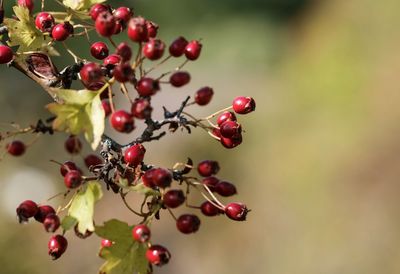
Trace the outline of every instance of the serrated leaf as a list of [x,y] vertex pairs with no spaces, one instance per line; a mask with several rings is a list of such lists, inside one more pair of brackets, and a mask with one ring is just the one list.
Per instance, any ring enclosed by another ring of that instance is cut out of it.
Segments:
[[100,200],[103,194],[102,192],[100,183],[96,181],[92,181],[87,183],[86,189],[77,193],[73,198],[67,215],[76,219],[78,224],[78,231],[84,235],[87,231],[95,231],[93,220],[94,208],[95,203]]
[[72,228],[77,224],[78,220],[75,218],[71,216],[67,215],[68,216],[65,216],[61,222],[61,227],[62,227],[64,231],[70,230]]
[[112,247],[104,248],[101,252],[101,257],[107,261],[101,266],[99,273],[102,274],[130,274],[134,273],[143,274],[148,274],[148,262],[145,255],[147,249],[146,245],[133,240],[131,232],[133,227],[125,223],[115,219],[104,222],[104,226],[96,226],[95,232],[98,236],[113,242]]
[[91,144],[92,150],[96,149],[101,140],[105,125],[104,124],[105,114],[101,102],[99,94],[93,91],[85,90],[57,89],[55,92],[58,98],[62,100],[64,104],[52,103],[48,104],[47,108],[49,111],[57,116],[53,123],[53,128],[60,131],[65,131],[75,135],[77,135],[83,132],[87,141]]
[[104,0],[63,0],[63,4],[67,7],[71,8],[73,10],[77,11],[81,11],[90,9],[93,5],[97,3],[102,3],[106,1]]

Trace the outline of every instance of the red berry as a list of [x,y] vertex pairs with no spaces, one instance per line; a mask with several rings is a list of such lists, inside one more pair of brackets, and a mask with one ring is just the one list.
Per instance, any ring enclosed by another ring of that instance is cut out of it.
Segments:
[[146,150],[142,144],[135,144],[126,149],[126,150],[124,153],[124,159],[125,163],[129,165],[134,167],[137,166],[143,161]]
[[106,5],[102,4],[96,4],[92,6],[89,13],[92,19],[93,20],[95,21],[99,15],[100,14],[103,12],[110,11],[110,7]]
[[38,207],[36,203],[30,200],[27,200],[23,202],[17,207],[16,212],[20,223],[25,222],[27,222],[29,218],[33,217],[37,214],[38,210]]
[[54,17],[50,14],[46,12],[39,12],[35,19],[35,24],[37,28],[43,32],[51,32],[55,24],[55,22]]
[[226,138],[222,136],[221,137],[220,141],[222,145],[226,148],[231,149],[241,144],[242,142],[242,137],[241,133],[230,138]]
[[52,258],[54,260],[58,259],[66,250],[68,245],[68,242],[64,236],[60,235],[56,235],[51,237],[48,243],[48,247],[49,251],[48,252],[49,254]]
[[0,45],[0,64],[5,64],[11,62],[11,61],[13,58],[13,52],[10,47],[4,45]]
[[103,74],[100,65],[96,63],[90,62],[91,63],[87,63],[81,68],[80,72],[80,76],[82,81],[85,86],[89,86],[95,84],[95,83],[99,83],[104,81]]
[[164,247],[160,245],[152,245],[146,252],[146,257],[149,262],[149,263],[153,264],[157,266],[161,266],[167,264],[169,261],[171,257],[171,255],[169,251]]
[[148,226],[147,226],[143,224],[139,224],[141,225],[137,225],[132,229],[132,233],[133,239],[141,243],[147,242],[149,241],[151,236],[151,232]]
[[149,100],[140,98],[138,99],[137,99],[132,103],[131,112],[134,117],[140,119],[146,119],[151,117],[151,115],[153,108],[152,108]]
[[38,209],[37,213],[34,216],[35,220],[41,223],[43,223],[43,222],[47,216],[51,214],[55,214],[56,213],[53,207],[49,205],[42,205],[44,206],[39,206]]
[[95,27],[98,34],[105,37],[109,37],[113,35],[114,34],[115,26],[116,22],[115,19],[111,13],[107,11],[106,11],[99,14],[95,22]]
[[251,97],[249,97],[239,96],[234,99],[232,106],[235,112],[239,114],[246,114],[251,112],[255,110],[256,106],[255,100]]
[[241,203],[229,203],[225,208],[225,214],[231,219],[237,221],[245,221],[246,219],[247,214],[249,211],[245,205]]
[[121,63],[122,59],[121,56],[120,56],[116,54],[111,54],[103,60],[103,65],[107,67],[108,68],[113,69],[117,64]]
[[181,87],[189,83],[189,82],[191,78],[189,72],[179,71],[171,75],[170,80],[171,85],[175,86],[176,87]]
[[119,132],[125,133],[129,133],[133,131],[135,127],[133,118],[131,114],[123,110],[118,110],[111,114],[110,121],[112,127]]
[[73,170],[79,170],[79,169],[74,162],[68,161],[64,162],[60,167],[60,172],[63,177],[70,171]]
[[149,38],[153,38],[157,36],[157,34],[159,26],[155,23],[152,21],[147,20],[146,22],[146,26],[148,35]]
[[129,63],[125,63],[117,65],[116,65],[113,70],[113,75],[116,81],[123,83],[134,79],[135,78],[134,71]]
[[199,56],[201,52],[202,46],[202,45],[199,41],[195,40],[191,40],[187,45],[184,52],[187,59],[192,60],[192,61],[198,59]]
[[104,42],[96,42],[92,44],[90,49],[91,55],[95,58],[99,60],[102,60],[108,56],[109,52],[109,50],[107,46]]
[[236,187],[231,183],[224,181],[220,181],[215,187],[215,192],[222,196],[227,197],[235,195],[237,192]]
[[158,81],[151,78],[145,77],[139,80],[136,86],[136,90],[138,91],[139,95],[144,96],[150,96],[155,94],[160,88],[159,83]]
[[140,17],[135,17],[130,20],[128,26],[128,36],[132,41],[137,42],[142,42],[147,41],[148,37],[147,27],[146,25],[146,21],[144,18]]
[[211,132],[213,136],[218,137],[216,138],[221,138],[221,134],[219,128],[213,128],[212,132]]
[[18,140],[14,140],[6,146],[7,152],[11,155],[16,156],[20,156],[24,154],[26,150],[26,147],[24,143]]
[[155,168],[154,168],[147,170],[142,176],[142,181],[145,186],[151,188],[155,188],[156,186],[153,180],[153,176],[154,174]]
[[207,160],[201,161],[198,165],[197,169],[199,174],[204,177],[208,177],[217,174],[220,169],[219,164],[217,161]]
[[152,180],[155,185],[161,188],[165,188],[170,186],[172,182],[172,174],[169,170],[162,168],[155,168],[152,174]]
[[55,25],[53,29],[52,30],[52,38],[57,41],[64,41],[72,34],[74,30],[72,25],[68,22],[66,22],[59,24]]
[[189,234],[192,233],[197,232],[199,228],[201,223],[199,218],[195,215],[189,214],[183,214],[177,219],[176,224],[179,231],[185,234]]
[[116,19],[115,22],[114,30],[113,31],[113,35],[116,35],[120,33],[124,30],[125,26],[125,23],[124,25],[123,21]]
[[133,13],[130,8],[126,7],[120,7],[116,9],[113,14],[115,18],[123,22],[124,25],[126,26],[126,25],[129,21],[133,15]]
[[90,170],[90,167],[95,166],[97,166],[103,164],[103,160],[98,156],[94,154],[88,154],[84,159],[85,164]]
[[208,177],[204,178],[203,177],[202,183],[208,187],[211,191],[215,191],[215,187],[220,181],[219,179],[213,176]]
[[102,106],[105,113],[105,117],[108,117],[111,113],[112,111],[111,106],[109,100],[105,99],[103,100],[102,101]]
[[179,37],[173,41],[169,47],[169,54],[175,57],[179,57],[183,55],[185,51],[185,49],[188,44],[188,41],[183,37],[181,36]]
[[214,93],[212,88],[208,87],[203,87],[196,92],[195,97],[195,102],[199,105],[204,106],[202,105],[206,105],[211,101],[213,94]]
[[220,129],[221,136],[225,138],[231,138],[237,135],[240,135],[242,131],[241,125],[239,124],[235,121],[225,121],[225,122],[221,124]]
[[122,59],[122,61],[129,61],[131,59],[132,55],[132,50],[129,44],[125,42],[123,42],[119,44],[116,50],[116,54],[119,55]]
[[102,239],[101,244],[102,247],[111,247],[113,244],[113,242],[107,239]]
[[171,208],[176,208],[183,204],[185,201],[185,196],[182,190],[178,190],[174,189],[166,192],[163,196],[163,203],[166,207]]
[[206,216],[215,216],[220,214],[224,212],[219,208],[217,207],[212,203],[208,201],[204,201],[206,202],[203,202],[200,208],[201,208],[201,212]]
[[76,154],[80,153],[80,152],[82,148],[82,144],[80,140],[76,136],[70,135],[65,142],[64,146],[68,153],[72,154]]
[[64,183],[67,188],[71,189],[76,188],[80,186],[82,182],[82,176],[80,171],[76,170],[72,170],[68,172],[67,173],[64,177]]
[[34,8],[34,0],[18,0],[17,3],[20,7],[21,6],[28,8],[28,9],[31,14]]
[[236,116],[233,112],[227,111],[225,111],[218,116],[217,121],[218,126],[220,126],[226,121],[235,121],[237,120]]
[[48,214],[45,218],[43,222],[43,225],[46,231],[48,232],[52,232],[52,233],[56,231],[60,226],[60,221],[59,217],[55,214]]
[[150,39],[144,46],[142,51],[144,56],[151,60],[157,60],[161,58],[164,52],[165,46],[165,44],[159,39],[150,38]]

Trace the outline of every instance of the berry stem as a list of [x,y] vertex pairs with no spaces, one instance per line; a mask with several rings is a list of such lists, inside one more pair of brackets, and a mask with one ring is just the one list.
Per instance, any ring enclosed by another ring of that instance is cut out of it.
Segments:
[[133,213],[138,216],[142,217],[146,217],[147,216],[136,211],[127,203],[126,198],[125,198],[128,193],[123,193],[121,189],[120,194],[120,195],[126,207]]
[[214,118],[216,116],[221,113],[225,111],[228,111],[232,109],[232,106],[225,108],[214,113],[210,115],[203,119],[208,120]]
[[114,113],[115,111],[113,100],[112,88],[109,86],[108,86],[109,102],[110,102],[111,112]]
[[120,83],[122,93],[123,93],[130,103],[131,104],[133,103],[132,99],[130,97],[125,83]]
[[169,55],[157,64],[144,73],[144,77],[145,76],[149,73],[156,69],[167,61],[173,56],[171,55]]
[[167,209],[168,211],[175,221],[177,221],[177,218],[174,214],[171,209],[167,207]]

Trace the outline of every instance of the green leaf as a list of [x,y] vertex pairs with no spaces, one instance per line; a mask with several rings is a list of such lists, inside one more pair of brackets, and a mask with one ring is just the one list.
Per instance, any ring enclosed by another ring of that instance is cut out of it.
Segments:
[[102,274],[130,274],[134,273],[143,274],[148,274],[148,262],[145,256],[147,246],[138,242],[133,240],[131,232],[133,227],[125,223],[115,219],[104,222],[104,226],[96,226],[95,233],[100,237],[112,241],[113,245],[107,248],[103,248],[101,252],[101,257],[107,261],[101,266],[99,273]]
[[78,220],[75,218],[71,216],[67,215],[68,216],[65,216],[61,222],[61,227],[62,227],[64,231],[70,230],[72,228],[77,224]]
[[77,193],[73,198],[68,212],[68,216],[76,219],[78,223],[78,231],[84,234],[88,231],[95,231],[93,219],[94,209],[95,203],[100,200],[103,194],[102,192],[100,183],[96,181],[92,181],[87,183],[86,189]]
[[105,125],[104,124],[105,114],[101,102],[99,94],[93,91],[85,90],[58,89],[53,91],[57,94],[58,99],[62,100],[64,104],[53,103],[46,105],[49,111],[57,116],[53,123],[53,128],[60,131],[65,131],[75,135],[77,135],[83,132],[87,141],[91,144],[92,149],[96,149],[101,140]]
[[151,188],[147,187],[142,183],[141,183],[134,186],[129,187],[130,190],[140,194],[145,194],[147,196],[159,196],[161,195],[160,192]]
[[97,3],[102,3],[106,1],[104,0],[63,0],[63,4],[67,7],[71,8],[72,10],[79,11],[87,10],[91,8],[91,6],[92,6]]

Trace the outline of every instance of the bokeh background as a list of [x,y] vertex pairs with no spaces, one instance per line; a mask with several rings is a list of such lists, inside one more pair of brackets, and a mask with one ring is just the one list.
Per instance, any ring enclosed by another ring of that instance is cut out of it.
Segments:
[[[169,265],[156,270],[156,273],[222,274],[226,273],[317,274],[400,273],[400,186],[400,84],[398,74],[400,70],[399,0],[379,2],[370,0],[333,1],[291,0],[211,0],[195,1],[171,0],[167,1],[139,0],[134,2],[112,1],[112,5],[133,5],[136,12],[160,24],[160,37],[169,42],[179,35],[189,38],[203,38],[203,57],[186,67],[194,76],[189,86],[181,90],[165,88],[154,100],[157,105],[177,106],[182,98],[204,85],[213,86],[216,93],[213,102],[207,107],[193,108],[192,112],[201,117],[231,103],[232,98],[238,95],[251,95],[257,100],[257,112],[239,118],[246,131],[243,144],[234,150],[226,150],[200,130],[189,136],[179,132],[147,146],[147,160],[158,165],[170,166],[191,156],[196,162],[205,159],[218,159],[222,167],[219,176],[236,184],[240,193],[232,200],[245,201],[252,210],[246,223],[235,223],[223,217],[203,218],[200,232],[190,236],[180,234],[168,214],[162,214],[162,220],[154,225],[154,242],[168,246],[173,257]],[[47,241],[49,237],[39,224],[19,225],[15,217],[15,208],[24,198],[41,201],[64,188],[56,166],[48,161],[52,159],[63,161],[69,158],[62,146],[65,135],[40,138],[23,158],[4,157],[0,164],[0,274],[95,273],[102,262],[96,255],[100,241],[95,235],[84,241],[71,236],[68,252],[59,260],[54,262],[47,257]],[[24,125],[34,122],[36,118],[48,116],[43,106],[51,100],[39,87],[14,70],[0,66],[0,84],[1,122],[17,121]],[[133,224],[137,221],[110,192],[97,206],[96,221],[100,223],[111,218],[121,218]],[[68,43],[88,55],[88,44],[83,41]],[[131,137],[117,137],[122,143]],[[59,65],[71,61],[58,59]],[[7,130],[7,126],[1,123],[1,131]],[[13,2],[8,0],[8,13]]]

